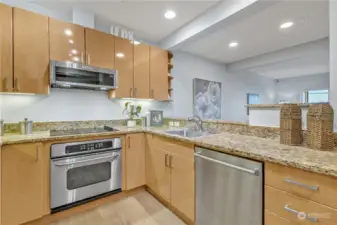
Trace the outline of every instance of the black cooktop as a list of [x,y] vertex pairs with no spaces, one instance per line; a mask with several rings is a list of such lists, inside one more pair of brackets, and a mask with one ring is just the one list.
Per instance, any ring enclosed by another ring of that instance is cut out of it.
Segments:
[[86,128],[76,129],[58,130],[51,130],[50,132],[50,136],[63,136],[81,134],[86,134],[99,133],[110,132],[114,132],[118,131],[117,129],[106,126],[102,127],[104,128]]

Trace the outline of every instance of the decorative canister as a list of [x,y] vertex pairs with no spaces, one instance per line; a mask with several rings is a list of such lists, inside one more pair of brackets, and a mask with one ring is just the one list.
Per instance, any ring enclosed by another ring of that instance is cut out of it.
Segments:
[[328,104],[314,104],[310,105],[308,110],[307,117],[307,136],[306,140],[307,142],[307,146],[310,148],[322,150],[332,150],[334,147],[333,124],[334,115],[333,108]]
[[302,142],[302,115],[300,106],[296,104],[284,104],[281,106],[280,115],[280,144],[295,145],[300,145]]

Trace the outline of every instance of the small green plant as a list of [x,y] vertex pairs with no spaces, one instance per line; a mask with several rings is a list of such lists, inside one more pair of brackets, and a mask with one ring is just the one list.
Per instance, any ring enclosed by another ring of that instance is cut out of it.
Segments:
[[133,120],[135,117],[139,117],[140,113],[142,109],[141,105],[136,105],[131,103],[133,102],[126,102],[125,105],[125,107],[123,111],[123,115],[126,114],[127,114],[130,120]]

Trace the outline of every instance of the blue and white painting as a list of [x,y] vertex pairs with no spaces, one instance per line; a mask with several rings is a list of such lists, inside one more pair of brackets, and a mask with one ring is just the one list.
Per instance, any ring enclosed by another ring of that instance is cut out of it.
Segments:
[[193,81],[193,91],[194,101],[193,108],[194,116],[198,116],[204,120],[217,120],[221,119],[221,83],[217,82],[199,79],[195,78]]

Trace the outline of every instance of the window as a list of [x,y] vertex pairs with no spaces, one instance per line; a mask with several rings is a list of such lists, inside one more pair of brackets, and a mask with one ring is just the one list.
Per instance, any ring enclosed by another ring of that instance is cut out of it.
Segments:
[[[248,93],[247,96],[247,105],[252,104],[260,104],[260,98],[259,94],[254,94]],[[247,106],[247,115],[249,115],[249,109]]]
[[309,91],[305,91],[302,96],[302,102],[305,103],[321,103],[328,102],[329,100],[329,90],[307,90]]

